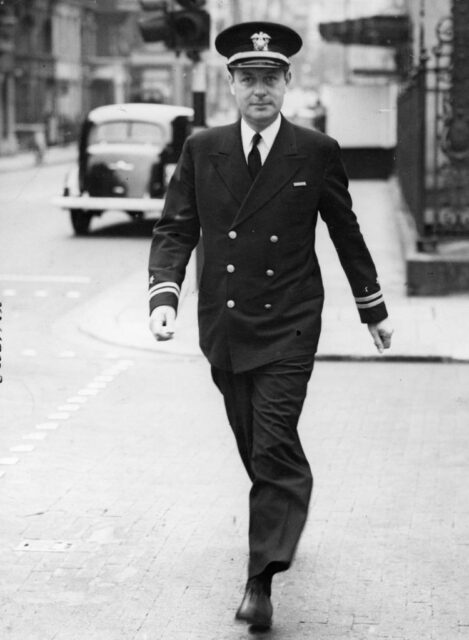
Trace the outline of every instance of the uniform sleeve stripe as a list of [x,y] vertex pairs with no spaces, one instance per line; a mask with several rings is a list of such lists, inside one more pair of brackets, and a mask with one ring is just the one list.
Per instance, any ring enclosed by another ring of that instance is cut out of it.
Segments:
[[357,303],[357,308],[360,309],[365,309],[373,307],[378,305],[384,303],[384,299],[382,295],[380,295],[380,297],[373,301],[366,303]]
[[373,300],[378,297],[382,297],[382,293],[380,289],[378,291],[374,293],[367,296],[361,297],[355,297],[355,301],[358,303],[365,303]]
[[170,282],[159,283],[159,284],[155,285],[149,289],[149,293],[150,297],[152,297],[157,294],[170,292],[179,297],[180,293],[180,287],[176,283]]
[[177,297],[178,298],[179,298],[179,294],[172,288],[165,288],[152,293],[150,293],[149,298],[151,299],[156,296],[165,293],[171,293]]

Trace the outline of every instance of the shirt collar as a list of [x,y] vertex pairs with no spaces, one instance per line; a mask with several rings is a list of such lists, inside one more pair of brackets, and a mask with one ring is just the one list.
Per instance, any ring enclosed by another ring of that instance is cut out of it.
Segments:
[[[275,140],[281,125],[281,116],[280,112],[273,123],[260,132],[262,140],[265,145],[267,153],[269,152]],[[256,133],[242,117],[241,122],[241,134],[243,149],[246,158],[249,153],[251,146],[253,135]]]

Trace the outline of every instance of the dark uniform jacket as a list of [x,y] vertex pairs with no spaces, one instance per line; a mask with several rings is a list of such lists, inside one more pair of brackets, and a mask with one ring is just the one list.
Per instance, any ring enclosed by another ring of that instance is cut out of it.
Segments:
[[240,122],[199,132],[187,140],[169,187],[162,216],[155,226],[149,262],[150,282],[150,312],[158,305],[169,304],[176,308],[187,262],[203,230],[204,262],[199,291],[199,331],[201,349],[213,366],[237,372],[247,370],[281,359],[317,351],[324,294],[320,269],[315,252],[315,231],[318,211],[325,222],[352,290],[362,323],[382,321],[387,314],[374,265],[359,228],[348,190],[348,182],[341,160],[338,144],[331,138],[316,131],[297,126],[282,118],[280,130],[261,170],[253,183],[250,177],[241,143]]

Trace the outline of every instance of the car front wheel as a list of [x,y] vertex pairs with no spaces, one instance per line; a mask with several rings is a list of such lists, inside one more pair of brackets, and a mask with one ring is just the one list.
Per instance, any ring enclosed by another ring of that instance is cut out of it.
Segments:
[[70,210],[70,214],[72,226],[76,235],[85,235],[88,233],[90,224],[93,214],[82,210],[77,209],[73,210]]

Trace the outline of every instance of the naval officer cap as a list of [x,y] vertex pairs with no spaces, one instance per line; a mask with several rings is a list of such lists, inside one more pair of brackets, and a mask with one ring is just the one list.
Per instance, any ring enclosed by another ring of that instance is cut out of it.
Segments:
[[241,68],[269,68],[288,67],[290,63],[289,58],[300,50],[302,43],[301,37],[292,29],[284,25],[270,22],[247,22],[234,25],[221,32],[215,40],[215,46],[218,52],[227,58],[227,65],[230,69]]

